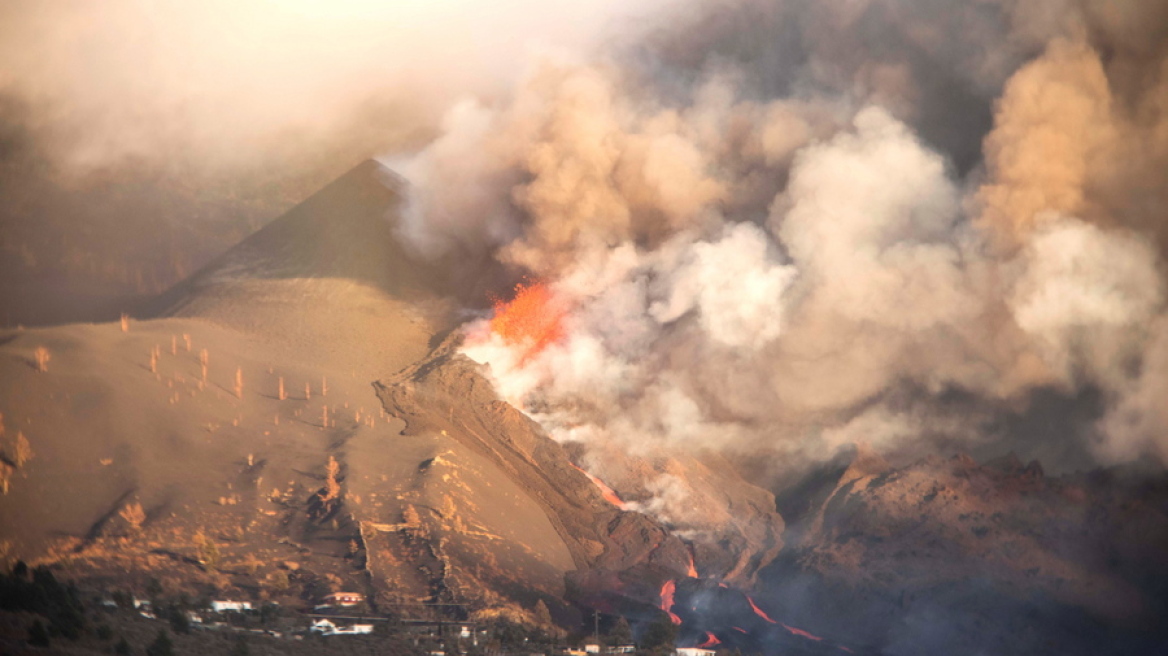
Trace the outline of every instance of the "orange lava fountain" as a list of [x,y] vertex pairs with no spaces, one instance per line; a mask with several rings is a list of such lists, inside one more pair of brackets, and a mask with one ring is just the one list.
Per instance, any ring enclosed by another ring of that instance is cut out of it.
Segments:
[[598,489],[606,501],[620,509],[624,510],[626,506],[624,502],[620,498],[613,489],[608,486],[602,481],[588,472],[572,463],[573,467],[585,475]]
[[664,583],[660,591],[661,600],[660,609],[666,612],[673,624],[680,625],[682,622],[681,618],[671,611],[674,604],[674,597],[676,590],[676,583],[672,579]]
[[562,303],[558,302],[549,288],[543,282],[516,285],[514,298],[508,302],[499,300],[494,303],[494,316],[490,322],[490,331],[502,338],[505,343],[521,351],[519,362],[523,363],[552,344],[564,338],[565,332],[563,322],[567,312]]
[[773,624],[777,624],[777,622],[771,618],[755,604],[754,600],[748,595],[746,598],[752,609],[754,613],[763,619],[767,622]]
[[780,625],[792,634],[816,641],[822,641],[823,639],[804,630],[789,626],[785,624]]

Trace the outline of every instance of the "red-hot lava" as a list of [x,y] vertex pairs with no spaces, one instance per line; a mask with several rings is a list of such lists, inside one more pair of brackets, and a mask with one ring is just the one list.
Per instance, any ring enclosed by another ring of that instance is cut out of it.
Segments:
[[687,572],[687,576],[691,578],[700,578],[696,569],[694,555],[693,550],[693,546],[689,545],[688,551],[689,559]]
[[767,622],[773,624],[777,624],[777,622],[771,618],[755,604],[754,600],[749,596],[745,596],[752,609],[754,613],[763,619]]
[[622,499],[617,495],[615,491],[608,486],[602,481],[588,472],[572,463],[573,467],[585,475],[598,489],[606,501],[620,509],[624,510],[626,506]]
[[671,611],[674,604],[674,597],[676,590],[676,583],[672,579],[664,583],[660,591],[661,600],[660,609],[666,612],[673,624],[680,625],[682,622],[681,618]]
[[567,313],[563,304],[557,300],[549,288],[543,283],[536,282],[516,285],[514,298],[507,303],[501,300],[494,302],[494,316],[490,322],[490,330],[510,346],[521,350],[520,363],[529,359],[565,336],[564,319]]
[[744,634],[748,634],[748,632],[744,629],[740,627],[734,626],[733,625],[732,629],[739,632],[740,633]]
[[780,625],[792,634],[816,641],[821,641],[824,639],[804,630],[789,626],[785,624]]
[[716,637],[712,632],[706,632],[706,640],[702,643],[696,646],[699,648],[711,648],[721,644],[722,641]]

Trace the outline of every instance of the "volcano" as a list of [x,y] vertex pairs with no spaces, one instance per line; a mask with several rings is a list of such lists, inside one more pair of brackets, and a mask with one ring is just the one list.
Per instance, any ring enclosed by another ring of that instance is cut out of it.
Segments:
[[[505,619],[553,630],[578,630],[593,612],[626,619],[642,639],[663,622],[674,626],[676,644],[769,653],[1089,653],[1120,645],[1130,653],[1153,653],[1168,644],[1160,619],[1168,607],[1168,486],[1162,473],[1118,469],[1048,478],[1037,463],[932,458],[895,466],[865,451],[771,490],[746,479],[732,461],[710,451],[640,454],[604,451],[609,477],[592,476],[578,445],[557,443],[533,419],[497,396],[485,367],[461,354],[460,308],[481,290],[449,274],[449,263],[420,261],[398,243],[399,181],[376,162],[365,162],[118,324],[77,324],[8,332],[0,337],[3,556],[52,569],[92,589],[255,598],[309,610],[329,593],[360,591],[369,613],[415,620]],[[646,488],[663,472],[689,492],[684,526],[648,513]]]
[[[141,591],[151,578],[170,591],[256,594],[294,606],[310,603],[328,591],[359,589],[379,610],[461,617],[497,614],[527,619],[541,600],[558,624],[574,625],[581,608],[598,599],[652,609],[661,580],[687,576],[692,548],[651,517],[612,506],[567,452],[527,417],[497,398],[476,364],[458,354],[449,276],[405,253],[393,234],[398,198],[394,176],[372,161],[362,164],[150,303],[123,323],[75,325],[8,332],[0,359],[6,439],[25,436],[36,457],[10,471],[0,510],[8,558],[50,564],[67,557],[71,574],[93,582],[114,582]],[[729,550],[699,549],[697,567],[712,574],[752,575],[775,555],[774,539],[761,552],[754,537],[739,537]],[[732,489],[771,499],[725,468]],[[52,366],[43,372],[28,364],[38,348],[48,349]],[[200,554],[215,544],[215,564]]]

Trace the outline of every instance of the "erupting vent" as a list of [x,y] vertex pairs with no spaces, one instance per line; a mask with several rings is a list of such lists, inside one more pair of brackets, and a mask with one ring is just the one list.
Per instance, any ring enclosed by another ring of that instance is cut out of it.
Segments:
[[494,316],[490,323],[491,332],[502,338],[505,343],[521,351],[520,362],[524,362],[565,336],[563,322],[567,311],[544,283],[535,282],[516,285],[514,298],[510,302],[496,301],[494,305]]

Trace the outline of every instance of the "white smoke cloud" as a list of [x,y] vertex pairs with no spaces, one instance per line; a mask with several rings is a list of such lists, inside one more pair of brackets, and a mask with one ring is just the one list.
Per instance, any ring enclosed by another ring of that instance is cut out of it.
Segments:
[[1117,387],[1125,377],[1122,363],[1138,361],[1147,341],[1147,330],[1163,304],[1163,283],[1155,251],[1144,241],[1131,234],[1104,230],[1081,221],[1063,218],[1051,218],[1032,235],[1021,258],[1025,268],[1009,300],[1017,325],[1038,339],[1038,347],[1053,370],[1069,382],[1079,375]]
[[[419,243],[487,249],[506,264],[541,279],[567,309],[564,339],[533,355],[479,324],[470,331],[466,354],[488,366],[501,393],[540,421],[558,439],[583,443],[595,455],[618,449],[635,459],[585,459],[606,481],[638,480],[642,506],[674,525],[686,527],[686,495],[668,483],[661,455],[714,450],[767,453],[776,470],[790,471],[858,442],[888,453],[993,444],[1024,454],[1087,450],[1104,463],[1168,454],[1168,418],[1157,401],[1168,387],[1163,271],[1145,203],[1156,205],[1164,149],[1134,147],[1137,137],[1159,144],[1148,107],[1161,92],[1128,86],[1133,68],[1154,71],[1164,52],[1141,37],[1140,22],[1101,12],[1096,2],[1070,2],[1064,20],[1011,1],[925,12],[917,29],[903,35],[898,4],[872,0],[859,14],[834,1],[800,9],[789,3],[745,0],[724,11],[770,9],[821,36],[798,62],[761,70],[787,83],[768,88],[756,65],[724,42],[718,24],[691,24],[687,37],[723,50],[698,66],[665,45],[651,63],[554,63],[538,67],[510,101],[455,110],[447,133],[410,162],[417,200],[409,229]],[[1105,415],[1084,430],[1093,442],[1068,449],[1047,449],[1032,436],[991,434],[983,428],[1025,411],[1034,391],[1053,389],[1070,396],[1091,388],[1103,396]],[[1117,48],[1128,69],[1110,70],[1082,27],[1099,23],[1108,27],[1094,36]],[[970,141],[970,109],[953,98],[982,99],[986,119],[999,92],[992,123]],[[886,34],[887,52],[848,40],[864,29]],[[984,155],[963,150],[987,135]],[[1116,83],[1129,91],[1124,99],[1108,91]],[[1131,173],[1125,180],[1106,170],[1111,165]],[[1138,112],[1116,110],[1129,99]]]

